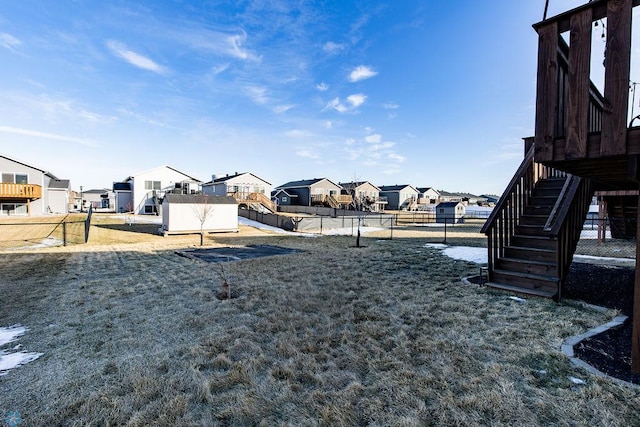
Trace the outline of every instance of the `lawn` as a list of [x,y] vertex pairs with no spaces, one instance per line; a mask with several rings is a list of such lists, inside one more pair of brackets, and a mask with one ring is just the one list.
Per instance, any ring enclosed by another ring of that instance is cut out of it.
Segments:
[[[99,215],[94,219],[88,245],[4,251],[0,259],[0,326],[20,324],[30,329],[17,342],[24,351],[44,353],[40,358],[0,376],[0,416],[17,411],[27,426],[169,425],[173,426],[246,425],[370,425],[374,426],[471,425],[639,425],[640,392],[574,368],[560,350],[562,340],[610,320],[616,312],[599,312],[568,300],[558,305],[546,299],[528,298],[523,304],[506,294],[462,282],[459,278],[479,272],[475,263],[448,258],[438,249],[424,246],[430,240],[420,233],[394,233],[393,240],[364,236],[364,247],[354,248],[355,238],[338,236],[299,237],[243,227],[240,233],[208,235],[206,247],[273,244],[301,252],[225,263],[212,263],[175,254],[198,244],[199,236],[156,236],[152,224],[127,224]],[[225,277],[238,297],[228,301],[215,298]],[[470,236],[461,236],[459,242],[472,243]],[[585,384],[575,384],[570,377],[583,379]]]

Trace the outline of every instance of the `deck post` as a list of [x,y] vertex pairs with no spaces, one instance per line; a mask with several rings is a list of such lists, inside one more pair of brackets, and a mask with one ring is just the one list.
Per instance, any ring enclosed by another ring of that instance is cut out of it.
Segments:
[[[632,373],[636,374],[640,373],[640,267],[640,253],[639,249],[640,243],[640,227],[636,227],[636,252],[635,275],[634,294],[633,317],[632,342],[632,360],[631,369]],[[638,224],[640,224],[640,209],[638,209]],[[638,199],[638,204],[640,207],[640,193]]]

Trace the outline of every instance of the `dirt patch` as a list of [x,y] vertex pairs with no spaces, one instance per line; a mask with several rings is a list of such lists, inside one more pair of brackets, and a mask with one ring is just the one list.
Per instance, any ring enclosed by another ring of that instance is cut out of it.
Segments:
[[213,263],[235,261],[263,257],[268,256],[283,255],[301,252],[300,250],[264,244],[265,245],[252,245],[240,247],[223,247],[211,248],[193,249],[177,251],[176,253],[182,256],[199,259]]

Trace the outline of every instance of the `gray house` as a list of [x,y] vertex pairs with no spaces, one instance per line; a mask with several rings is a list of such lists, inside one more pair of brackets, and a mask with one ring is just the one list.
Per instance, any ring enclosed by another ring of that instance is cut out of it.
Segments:
[[387,209],[392,210],[413,210],[416,208],[419,191],[414,187],[410,185],[392,185],[388,186],[380,186],[380,197],[386,197],[388,203],[387,205]]
[[291,203],[296,205],[303,206],[324,205],[337,208],[340,207],[339,197],[342,189],[342,187],[326,178],[315,178],[315,179],[292,181],[277,187],[276,190],[283,190],[291,196]]
[[464,217],[466,210],[464,204],[461,202],[441,202],[436,207],[436,223],[444,223],[451,224],[460,223],[464,222]]
[[41,216],[47,214],[65,214],[69,212],[70,192],[70,181],[65,179],[59,179],[51,173],[23,162],[1,155],[0,156],[0,214],[6,215]]

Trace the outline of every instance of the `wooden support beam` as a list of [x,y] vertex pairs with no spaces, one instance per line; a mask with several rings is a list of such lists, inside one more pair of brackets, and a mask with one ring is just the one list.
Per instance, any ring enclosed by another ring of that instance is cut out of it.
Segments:
[[586,157],[587,147],[589,108],[590,69],[591,49],[592,19],[592,9],[585,9],[571,17],[570,45],[568,71],[568,102],[567,135],[565,145],[565,155],[567,159],[577,159]]
[[[640,262],[640,227],[636,227],[636,252],[635,275],[634,295],[633,316],[632,339],[632,364],[631,369],[632,373],[636,374],[640,373]],[[640,209],[638,209],[638,222],[636,223],[640,224]],[[638,204],[640,207],[640,195],[638,198]]]
[[557,96],[557,77],[559,64],[557,59],[558,43],[557,23],[552,23],[538,29],[539,40],[538,57],[538,69],[536,103],[535,136],[535,158],[541,162],[553,160],[554,121]]
[[632,0],[610,0],[607,4],[607,41],[605,55],[605,87],[604,91],[605,103],[605,109],[602,120],[602,131],[601,156],[626,154],[627,118],[627,113],[629,97],[629,86],[631,47]]

